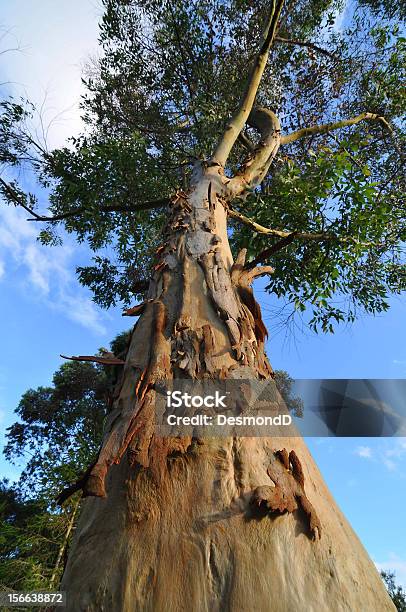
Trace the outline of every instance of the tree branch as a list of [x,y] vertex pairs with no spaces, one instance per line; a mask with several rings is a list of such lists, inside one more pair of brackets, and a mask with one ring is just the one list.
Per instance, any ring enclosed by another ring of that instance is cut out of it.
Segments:
[[241,132],[238,137],[238,140],[244,147],[247,150],[251,153],[254,153],[255,149],[255,146],[244,132]]
[[393,134],[392,128],[385,118],[377,114],[365,112],[355,117],[349,119],[345,119],[335,122],[300,129],[287,135],[281,137],[281,145],[289,144],[299,139],[314,135],[322,134],[345,127],[357,124],[364,120],[369,121],[376,121],[382,124],[386,130]]
[[[145,202],[138,205],[127,206],[121,205],[100,206],[96,210],[96,212],[134,212],[142,210],[148,210],[166,206],[170,201],[168,197],[163,199]],[[66,213],[62,213],[51,217],[42,216],[35,214],[33,219],[28,219],[28,221],[33,221],[54,222],[71,218],[89,211],[89,209],[85,207],[80,207],[74,211],[70,211]],[[34,213],[29,208],[28,211]]]
[[41,220],[41,216],[39,215],[25,204],[23,200],[12,186],[0,177],[0,184],[13,202],[17,205],[22,207],[24,209],[36,219],[34,220]]
[[[27,206],[24,202],[22,198],[14,188],[0,177],[0,184],[9,197],[16,205],[20,206],[33,217],[27,221],[54,222],[71,218],[84,213],[90,210],[84,206],[72,211],[51,216],[47,216],[39,214]],[[97,208],[97,212],[135,212],[141,210],[148,210],[161,207],[168,205],[170,201],[169,198],[164,198],[157,200],[149,201],[136,205],[127,206],[123,205],[119,205],[101,206]]]
[[229,191],[234,197],[246,190],[248,184],[251,189],[259,185],[263,180],[266,175],[273,160],[279,148],[280,140],[280,122],[274,112],[265,108],[257,108],[252,110],[248,118],[248,122],[250,126],[258,130],[260,134],[260,141],[253,151],[244,163],[240,172],[230,180],[227,186]]
[[272,255],[280,250],[284,248],[294,241],[297,236],[297,232],[291,232],[291,233],[274,244],[270,247],[262,251],[253,261],[249,262],[246,266],[248,268],[256,268],[260,264],[264,262]]
[[238,108],[227,123],[225,130],[213,154],[212,161],[220,165],[224,167],[231,150],[246,122],[252,109],[258,89],[267,61],[270,49],[274,40],[280,15],[285,0],[273,0],[270,15],[263,36],[263,42],[250,73],[246,87]]
[[290,39],[282,37],[276,36],[274,40],[276,42],[291,45],[305,47],[313,50],[334,60],[340,59],[332,53],[325,49],[313,43],[305,41],[294,39]]
[[84,361],[96,363],[103,365],[124,365],[125,361],[114,356],[114,355],[106,357],[100,356],[66,356],[61,354],[60,356],[64,359],[68,360],[79,361]]
[[382,244],[366,241],[359,241],[356,237],[350,236],[337,236],[328,232],[310,233],[312,232],[301,232],[297,230],[286,231],[268,228],[259,224],[237,211],[228,208],[228,216],[237,220],[259,233],[278,237],[282,239],[262,252],[254,261],[249,263],[250,268],[266,260],[269,256],[285,247],[296,239],[318,242],[335,240],[342,243],[352,243],[366,247],[380,247]]
[[333,235],[324,232],[316,233],[293,231],[286,231],[268,228],[261,225],[237,211],[228,208],[228,215],[246,225],[258,233],[276,236],[282,238],[287,238],[293,235],[296,238],[315,241],[329,240],[335,237]]

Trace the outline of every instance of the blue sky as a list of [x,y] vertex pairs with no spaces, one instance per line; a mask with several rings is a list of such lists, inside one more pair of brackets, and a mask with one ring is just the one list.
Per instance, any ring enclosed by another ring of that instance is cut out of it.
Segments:
[[[120,310],[102,311],[93,304],[90,293],[78,285],[75,278],[75,267],[89,257],[86,248],[77,246],[70,237],[61,248],[44,248],[36,242],[36,229],[32,223],[27,223],[24,211],[2,207],[0,211],[0,313],[2,348],[0,362],[0,427],[2,431],[13,422],[13,412],[22,393],[28,388],[47,384],[62,361],[58,354],[91,354],[101,346],[106,346],[116,333],[128,327],[128,320],[122,318]],[[84,61],[97,53],[97,22],[101,9],[92,0],[40,0],[3,0],[0,10],[0,24],[11,31],[4,33],[0,49],[20,46],[22,50],[0,55],[0,83],[8,82],[2,90],[27,96],[37,104],[44,104],[47,123],[55,116],[47,138],[52,147],[61,145],[66,137],[80,130],[78,103],[81,90],[80,77]],[[406,531],[404,517],[406,502],[406,439],[337,439],[325,438],[308,440],[315,458],[335,498],[376,563],[381,567],[395,569],[398,579],[406,586]],[[362,318],[349,328],[343,328],[331,336],[317,336],[309,332],[292,334],[274,333],[275,303],[265,296],[259,283],[257,295],[263,307],[264,317],[271,331],[267,349],[274,368],[287,370],[294,378],[404,378],[406,374],[406,303],[394,298],[391,310],[383,316]],[[9,466],[0,458],[1,475],[18,476],[18,466]]]

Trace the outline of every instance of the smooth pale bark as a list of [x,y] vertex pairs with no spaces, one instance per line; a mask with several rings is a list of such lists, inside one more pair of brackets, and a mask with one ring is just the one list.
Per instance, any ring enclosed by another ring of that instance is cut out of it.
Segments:
[[[244,254],[233,264],[226,228],[227,179],[215,165],[197,169],[190,193],[178,193],[172,202],[172,215],[158,256],[147,302],[136,311],[142,313],[134,331],[98,461],[91,470],[85,492],[93,497],[86,499],[61,586],[67,593],[67,611],[150,612],[206,611],[315,612],[325,611],[380,612],[395,610],[377,570],[331,496],[302,438],[252,438],[158,439],[154,434],[152,384],[157,377],[270,378],[272,371],[263,353],[264,331],[260,311],[248,286],[255,275],[264,272],[244,269]],[[301,509],[292,513],[255,515],[250,502],[257,487],[272,485],[266,470],[275,459],[274,450],[294,450],[302,465],[305,491],[321,525],[321,539],[311,540],[307,516]]]
[[[68,593],[68,610],[173,612],[194,610],[214,612],[252,610],[260,612],[341,611],[383,612],[395,610],[386,592],[377,570],[331,496],[302,439],[239,438],[207,441],[186,455],[168,460],[168,476],[158,485],[144,471],[133,471],[126,462],[111,469],[107,499],[87,499],[62,586]],[[253,487],[270,483],[265,470],[273,449],[294,448],[301,459],[304,470],[306,491],[318,514],[323,530],[320,540],[311,541],[300,513],[282,515],[275,518],[249,519],[249,497]]]

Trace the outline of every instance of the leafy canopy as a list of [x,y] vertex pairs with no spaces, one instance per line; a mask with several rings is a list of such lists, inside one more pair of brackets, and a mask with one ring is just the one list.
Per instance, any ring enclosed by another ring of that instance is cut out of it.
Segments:
[[[397,20],[403,14],[396,4],[375,0],[360,0],[345,6],[340,0],[303,0],[283,7],[277,35],[255,102],[279,113],[283,135],[311,126],[331,124],[327,129],[305,135],[283,145],[260,188],[232,202],[233,209],[275,233],[267,233],[233,219],[230,237],[234,252],[245,246],[251,259],[266,260],[276,267],[266,289],[287,302],[316,330],[333,331],[335,322],[353,320],[359,312],[380,312],[387,309],[389,296],[405,290],[404,245],[406,234],[403,202],[402,127],[405,40]],[[248,68],[257,52],[269,2],[254,3],[237,0],[142,0],[103,0],[104,12],[100,25],[100,58],[89,64],[84,80],[86,91],[82,104],[85,131],[61,149],[49,151],[37,144],[25,127],[32,109],[21,102],[3,101],[0,154],[10,180],[1,179],[0,188],[7,203],[24,206],[41,218],[44,208],[33,193],[25,193],[13,178],[13,171],[28,163],[49,193],[47,217],[54,217],[39,234],[45,245],[57,242],[59,224],[94,250],[94,264],[78,268],[79,281],[92,289],[96,301],[105,308],[120,302],[126,305],[144,292],[151,268],[151,257],[159,244],[168,197],[180,188],[186,188],[194,160],[210,157],[227,120],[238,105]],[[227,162],[226,173],[235,173],[246,155],[247,142],[258,140],[254,130],[247,127]],[[339,125],[338,120],[354,118],[366,111],[385,121],[362,120],[352,125]],[[287,234],[281,241],[278,231]]]

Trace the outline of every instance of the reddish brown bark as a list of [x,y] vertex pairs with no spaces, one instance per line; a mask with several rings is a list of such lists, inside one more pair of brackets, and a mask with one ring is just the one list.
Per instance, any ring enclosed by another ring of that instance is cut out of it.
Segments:
[[[125,311],[125,315],[139,315],[133,334],[133,346],[127,357],[120,382],[116,390],[113,408],[107,424],[103,444],[97,460],[86,477],[79,482],[86,495],[106,496],[104,482],[109,466],[120,461],[130,446],[130,464],[149,467],[149,458],[158,444],[162,457],[183,444],[171,439],[164,443],[154,437],[154,385],[157,381],[175,378],[204,379],[225,379],[233,371],[247,367],[246,377],[265,378],[272,376],[272,369],[265,355],[264,346],[267,332],[259,308],[250,286],[256,276],[273,272],[271,267],[245,267],[245,251],[241,252],[234,265],[228,243],[226,217],[227,213],[228,181],[219,166],[197,167],[195,180],[189,192],[179,192],[172,198],[169,219],[165,230],[163,243],[157,251],[147,301]],[[145,342],[145,337],[149,340],[148,345],[141,348],[139,342]],[[135,363],[132,354],[141,353]]]
[[[391,611],[392,605],[376,569],[332,499],[302,439],[293,431],[291,437],[259,438],[162,438],[155,434],[154,384],[159,378],[200,380],[272,378],[272,370],[264,351],[266,329],[250,286],[254,277],[272,269],[246,266],[244,251],[233,261],[227,239],[227,180],[217,165],[200,168],[189,192],[178,192],[171,202],[171,215],[156,260],[146,301],[139,313],[106,425],[103,443],[97,461],[79,485],[87,496],[61,586],[68,594],[68,612],[132,612],[231,611],[288,612],[301,609],[346,612],[357,609]],[[266,515],[255,516],[254,506],[265,507]]]

